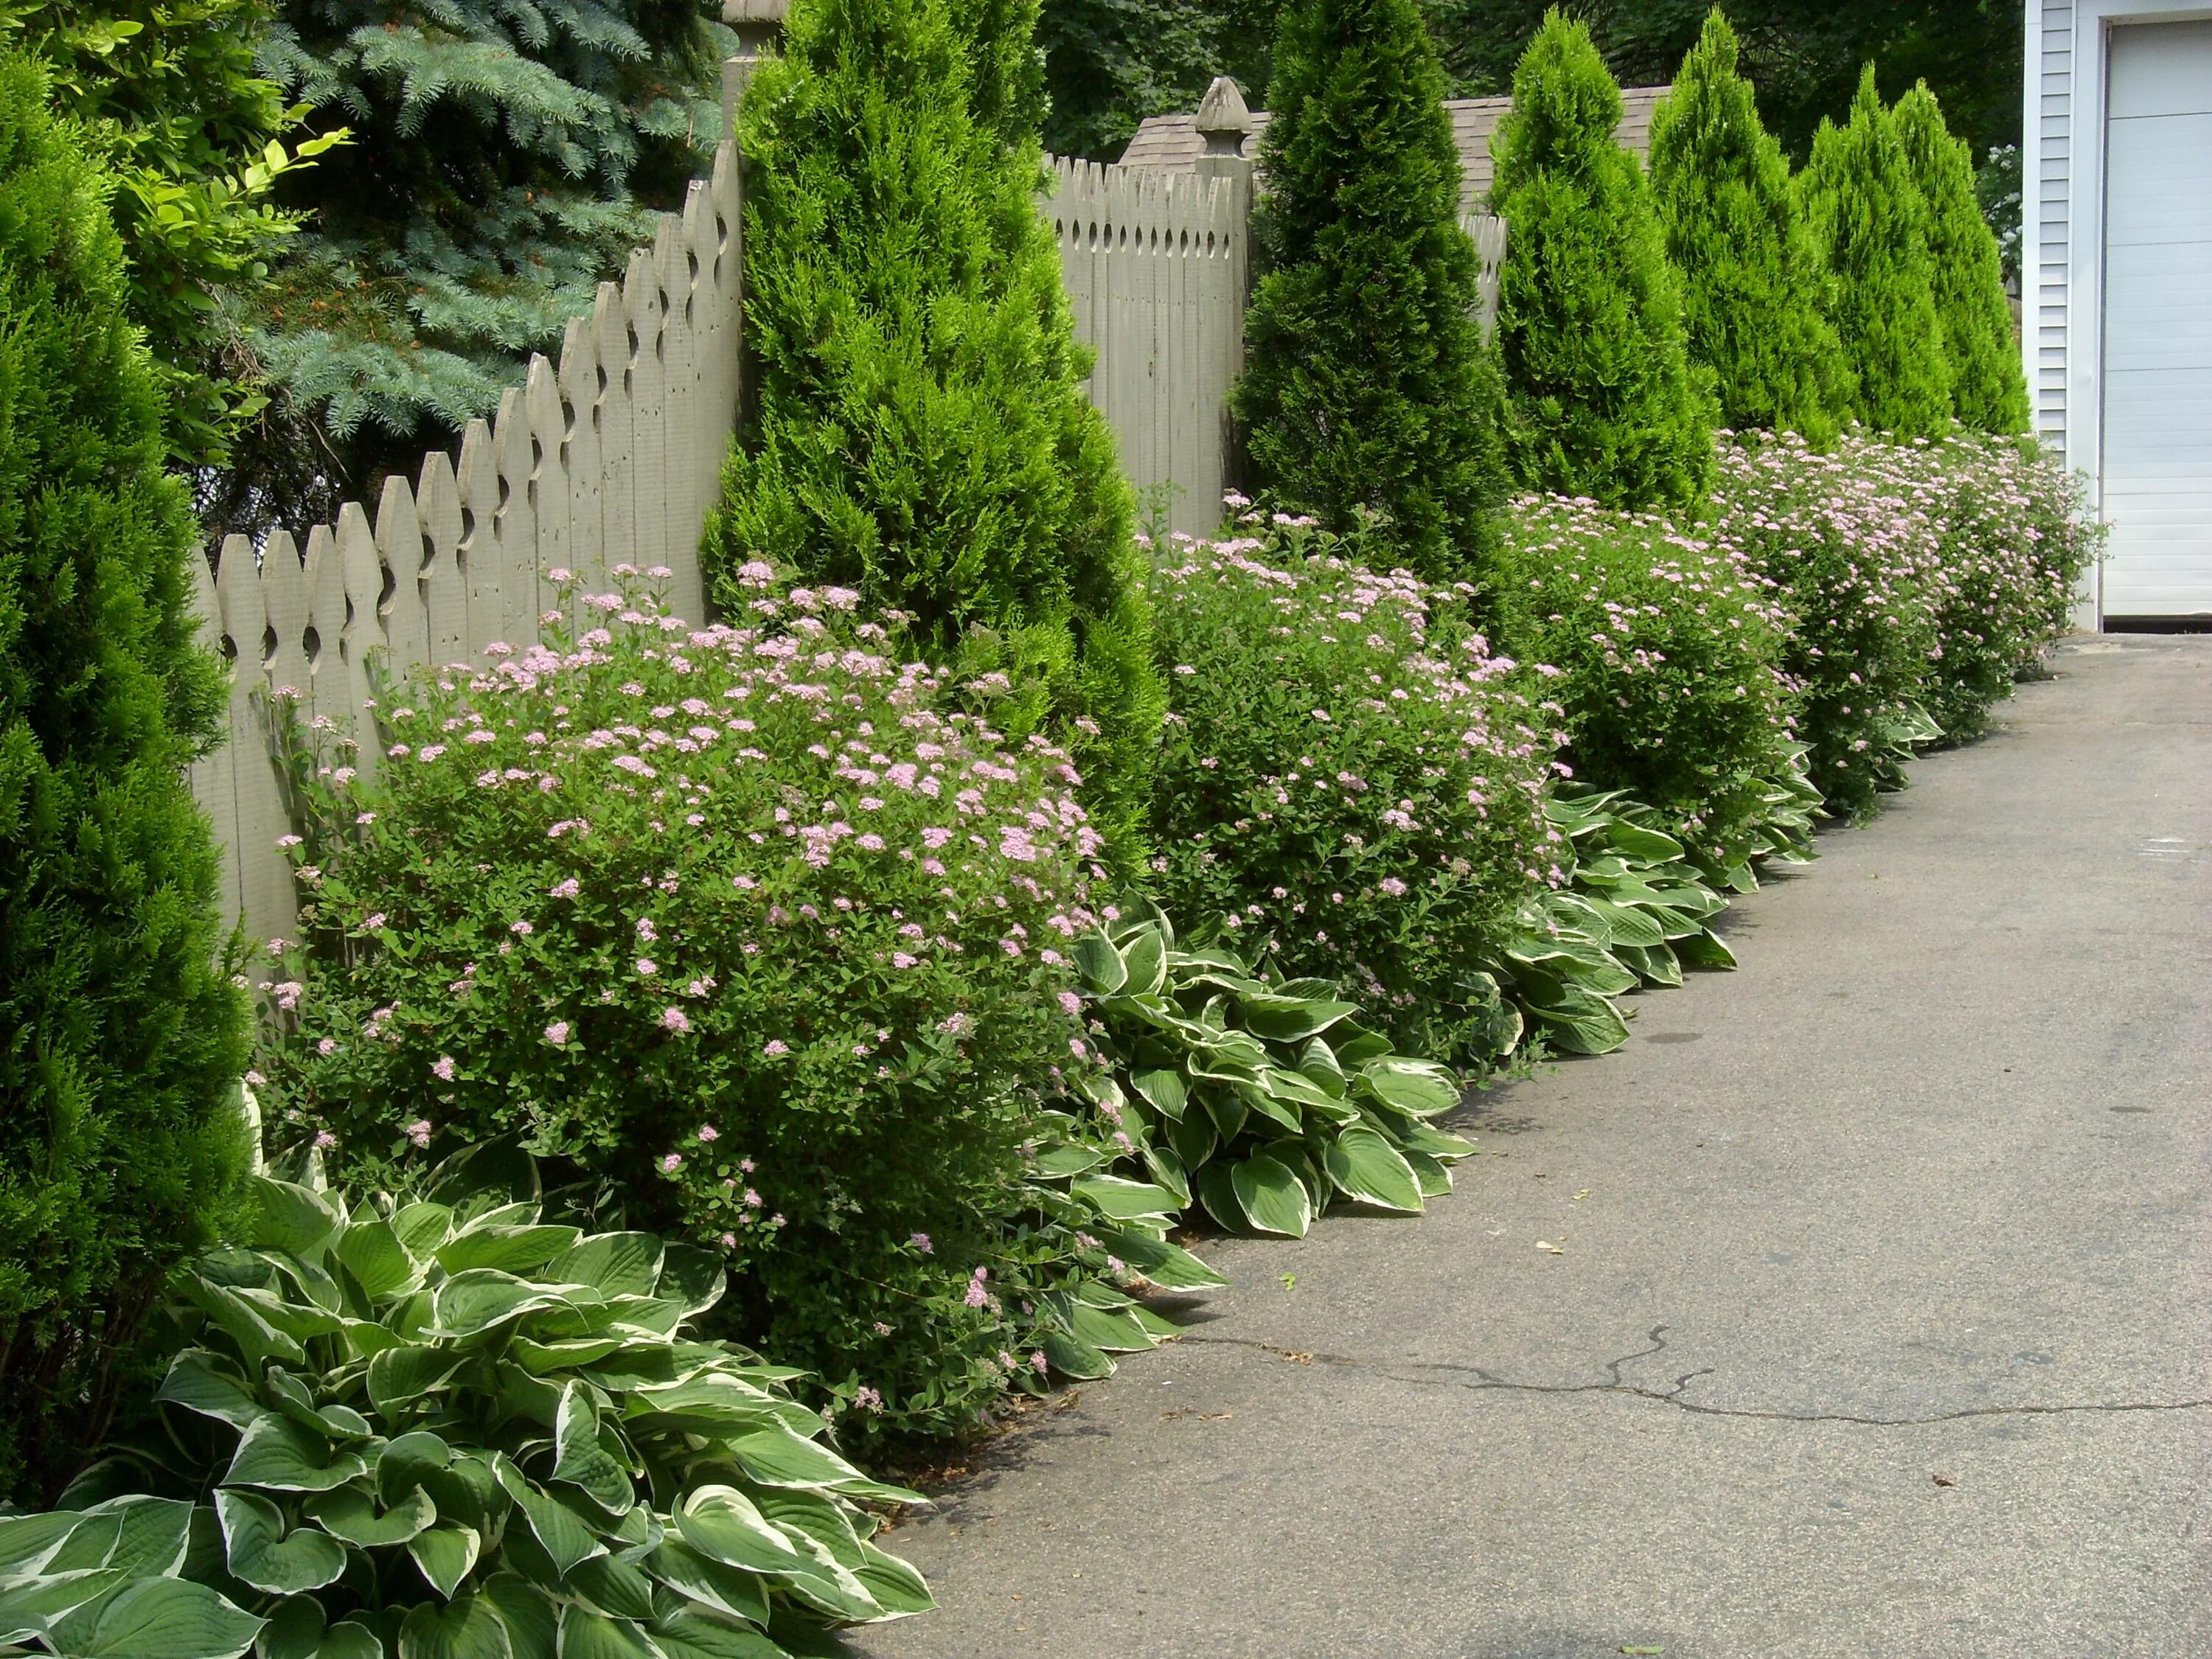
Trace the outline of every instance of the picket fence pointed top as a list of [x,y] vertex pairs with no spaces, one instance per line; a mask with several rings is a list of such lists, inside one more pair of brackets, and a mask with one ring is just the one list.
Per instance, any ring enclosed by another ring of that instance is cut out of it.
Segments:
[[1194,120],[1194,127],[1205,141],[1206,155],[1242,156],[1244,139],[1254,130],[1254,122],[1238,84],[1231,76],[1220,76],[1213,79],[1201,100]]

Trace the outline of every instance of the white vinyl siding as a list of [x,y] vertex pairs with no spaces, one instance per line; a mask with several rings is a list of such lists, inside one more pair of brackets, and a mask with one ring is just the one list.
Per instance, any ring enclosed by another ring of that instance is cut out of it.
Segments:
[[2118,26],[2110,33],[2105,155],[2101,503],[2112,536],[2102,580],[2106,616],[2176,616],[2212,612],[2212,21]]
[[2061,455],[2067,450],[2068,303],[2071,222],[2071,134],[2075,19],[2073,4],[2047,0],[2042,10],[2036,81],[2029,107],[2027,161],[2033,173],[2023,184],[2032,198],[2033,246],[2024,251],[2023,331],[2034,347],[2026,365],[2033,403],[2033,429]]

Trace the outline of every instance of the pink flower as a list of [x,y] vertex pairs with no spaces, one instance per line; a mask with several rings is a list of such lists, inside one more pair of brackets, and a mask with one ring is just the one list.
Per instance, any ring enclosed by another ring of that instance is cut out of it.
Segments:
[[1064,1012],[1071,1017],[1079,1017],[1082,1008],[1081,999],[1074,993],[1065,990],[1058,994],[1058,1001]]
[[772,1039],[765,1044],[762,1052],[765,1056],[773,1057],[783,1055],[789,1052],[788,1047],[781,1039]]
[[404,1133],[409,1140],[418,1149],[427,1148],[432,1134],[432,1126],[427,1119],[420,1119],[404,1126]]
[[763,1200],[756,1189],[747,1188],[742,1196],[742,1202],[744,1206],[750,1209],[759,1209],[763,1204]]
[[526,920],[517,920],[510,924],[510,932],[517,936],[526,937],[533,933],[534,929],[532,923]]
[[735,1249],[738,1241],[736,1236],[732,1233],[726,1232],[720,1237],[720,1242],[726,1249]]
[[916,1249],[925,1255],[933,1254],[933,1245],[928,1234],[922,1232],[915,1232],[910,1235],[910,1242]]
[[697,1139],[703,1143],[712,1143],[719,1138],[719,1131],[713,1124],[702,1126],[697,1133]]
[[681,1155],[674,1152],[669,1152],[659,1160],[659,1167],[664,1174],[675,1174],[681,1167],[683,1161]]
[[571,876],[549,889],[550,896],[562,899],[574,899],[579,896],[580,889],[578,879]]
[[658,964],[650,958],[640,957],[635,963],[635,971],[641,975],[649,977],[658,974]]
[[692,1028],[689,1018],[680,1008],[670,1006],[664,1009],[659,1023],[667,1030],[677,1034],[687,1034]]
[[317,1053],[326,1059],[336,1052],[337,1043],[332,1038],[325,1037],[319,1040],[317,1044]]
[[547,1042],[556,1047],[565,1047],[568,1040],[571,1029],[569,1023],[565,1021],[556,1021],[544,1027],[544,1035]]
[[363,932],[374,932],[381,929],[386,926],[386,914],[380,911],[371,914],[364,919],[362,927]]
[[455,1073],[455,1061],[452,1056],[445,1055],[437,1060],[431,1067],[434,1076],[442,1081],[450,1082],[453,1080]]
[[314,1139],[314,1147],[319,1151],[326,1151],[337,1145],[335,1134],[325,1129],[318,1132]]
[[268,1079],[257,1070],[250,1069],[244,1075],[243,1080],[251,1086],[265,1086]]
[[1048,1370],[1048,1363],[1044,1353],[1041,1350],[1031,1352],[1029,1362],[1032,1369],[1041,1376],[1045,1375]]
[[856,1409],[873,1412],[882,1410],[883,1402],[882,1396],[878,1391],[871,1387],[861,1385],[855,1389],[854,1406]]
[[748,1174],[754,1172],[757,1167],[754,1161],[750,1157],[740,1159],[738,1167],[741,1172]]

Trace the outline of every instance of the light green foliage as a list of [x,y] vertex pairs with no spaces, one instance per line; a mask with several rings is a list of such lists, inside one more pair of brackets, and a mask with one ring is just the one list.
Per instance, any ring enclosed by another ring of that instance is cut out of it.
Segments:
[[1565,757],[1581,783],[1622,792],[1656,811],[1668,833],[1685,839],[1716,876],[1766,852],[1770,801],[1780,779],[1790,775],[1798,697],[1781,668],[1789,621],[1767,580],[1749,568],[1740,550],[1716,543],[1702,526],[1680,526],[1662,516],[1613,513],[1586,502],[1555,497],[1520,501],[1508,523],[1501,559],[1501,634],[1505,649],[1545,678],[1548,692],[1564,708]]
[[[993,720],[1018,739],[1044,728],[1067,744],[1085,776],[1088,803],[1117,859],[1133,855],[1164,697],[1152,671],[1133,501],[1115,460],[1110,433],[1079,389],[1088,362],[1075,341],[1052,234],[1035,210],[1042,166],[1034,137],[1010,136],[970,112],[977,82],[946,0],[801,0],[784,59],[764,69],[747,99],[747,333],[757,406],[725,470],[726,499],[705,538],[709,578],[726,605],[737,569],[757,556],[912,614],[915,637],[933,657],[1002,677]],[[999,40],[984,67],[986,101],[1012,109],[1027,99]],[[1025,36],[1033,5],[1009,10],[1006,26]]]
[[1714,406],[1707,374],[1688,362],[1680,280],[1667,259],[1664,234],[1638,161],[1613,140],[1621,112],[1619,90],[1582,24],[1552,11],[1515,71],[1513,110],[1493,134],[1492,210],[1508,220],[1510,238],[1501,283],[1498,348],[1505,383],[1508,460],[1522,484],[1622,507],[1692,502],[1704,489],[1711,471]]
[[879,1401],[860,1425],[951,1431],[971,1424],[1012,1381],[998,1354],[1031,1352],[1043,1317],[1020,1310],[1081,1257],[1066,1232],[1027,1224],[1038,1203],[1024,1158],[1073,1058],[1071,939],[1093,921],[1081,860],[1096,845],[1059,750],[1010,745],[951,701],[945,674],[907,659],[848,591],[783,588],[760,566],[738,573],[744,626],[688,634],[636,586],[580,605],[601,628],[475,676],[428,675],[387,696],[381,782],[311,777],[314,825],[301,848],[305,963],[271,981],[289,1030],[264,1065],[286,1109],[334,1135],[345,1169],[384,1180],[429,1149],[510,1132],[619,1186],[640,1218],[715,1249],[737,1275],[729,1318],[744,1338]]
[[2001,435],[2025,433],[2028,424],[2028,404],[2024,370],[2005,294],[1998,243],[1978,204],[1975,170],[1967,144],[1950,137],[1938,101],[1923,82],[1899,100],[1892,117],[1914,184],[1925,209],[1924,230],[1936,307],[1948,353],[1953,411],[1962,425]]
[[1161,659],[1174,695],[1155,801],[1152,889],[1187,927],[1221,918],[1231,939],[1273,942],[1249,947],[1271,970],[1338,981],[1404,1052],[1479,1066],[1510,1045],[1485,963],[1511,933],[1515,907],[1547,873],[1540,804],[1556,718],[1471,627],[1468,592],[1430,587],[1402,572],[1385,576],[1340,557],[1335,538],[1296,524],[1270,527],[1272,548],[1249,538],[1198,546],[1163,564],[1154,581]]
[[276,86],[257,73],[252,52],[270,14],[261,0],[0,0],[0,42],[17,34],[20,45],[47,64],[54,106],[85,125],[85,141],[116,181],[111,207],[128,263],[125,300],[131,319],[144,330],[167,410],[165,428],[173,456],[186,465],[221,464],[234,429],[266,402],[242,353],[225,300],[255,290],[266,276],[266,263],[297,222],[271,201],[277,179],[343,137],[335,130],[288,148],[283,141],[304,112],[285,107]]
[[1936,304],[1926,232],[1927,215],[1895,123],[1879,99],[1870,66],[1862,79],[1846,126],[1824,121],[1814,141],[1811,160],[1797,181],[1800,200],[1832,277],[1823,291],[1830,318],[1859,382],[1851,413],[1871,428],[1905,438],[1936,435],[1949,427],[1951,410],[1949,356]]
[[237,1246],[205,1255],[181,1279],[159,1419],[81,1476],[51,1513],[0,1519],[0,1636],[61,1655],[160,1654],[163,1659],[237,1659],[246,1652],[363,1659],[382,1655],[659,1655],[669,1659],[763,1659],[817,1648],[823,1630],[924,1611],[933,1603],[919,1574],[871,1541],[878,1523],[854,1500],[918,1503],[920,1495],[869,1480],[822,1440],[823,1420],[784,1392],[790,1373],[690,1329],[721,1296],[724,1271],[713,1255],[641,1231],[591,1231],[544,1209],[534,1163],[508,1144],[456,1158],[415,1192],[351,1194],[326,1186],[312,1153],[252,1182]]
[[619,275],[632,247],[647,239],[650,209],[673,207],[721,135],[716,63],[727,38],[702,0],[580,0],[550,9],[467,0],[278,0],[278,15],[258,49],[261,62],[288,94],[313,106],[316,130],[348,125],[354,138],[283,193],[288,204],[315,212],[314,228],[295,238],[271,291],[250,305],[247,337],[289,404],[281,414],[319,423],[319,438],[281,418],[258,434],[249,457],[279,506],[305,465],[365,501],[381,471],[413,473],[424,447],[447,445],[470,417],[489,416],[530,351],[556,352],[567,320],[588,313],[597,283]]
[[1491,514],[1502,497],[1496,373],[1474,320],[1479,265],[1472,241],[1458,227],[1461,167],[1443,103],[1443,80],[1414,0],[1302,0],[1284,15],[1261,160],[1268,184],[1253,223],[1255,288],[1246,321],[1247,368],[1231,398],[1266,498],[1343,533],[1372,514],[1379,554],[1433,580],[1482,580]]
[[216,850],[185,783],[184,767],[213,744],[226,698],[221,659],[196,642],[189,604],[197,537],[182,484],[162,471],[164,446],[155,374],[127,318],[123,252],[106,210],[112,183],[46,109],[47,80],[33,59],[0,52],[0,1489],[51,1490],[115,1408],[131,1341],[167,1271],[199,1245],[240,1158],[233,1088],[245,1061],[244,1000],[227,981]]
[[1361,1024],[1358,1005],[1340,999],[1334,981],[1256,974],[1247,957],[1224,944],[1182,945],[1164,913],[1152,906],[1077,943],[1082,992],[1104,1029],[1101,1056],[1111,1066],[1111,1080],[1095,1087],[1147,1176],[1188,1206],[1194,1198],[1218,1224],[1236,1230],[1298,1237],[1337,1199],[1411,1213],[1451,1186],[1447,1165],[1473,1152],[1468,1141],[1430,1127],[1429,1120],[1459,1105],[1460,1086],[1443,1065],[1396,1053],[1389,1038]]
[[1692,360],[1713,370],[1723,423],[1738,428],[1796,431],[1820,448],[1832,442],[1851,399],[1852,374],[1819,302],[1826,272],[1798,208],[1780,146],[1761,126],[1751,85],[1737,72],[1738,41],[1717,7],[1673,83],[1674,90],[1653,111],[1650,173],[1669,257],[1681,277],[1687,345]]

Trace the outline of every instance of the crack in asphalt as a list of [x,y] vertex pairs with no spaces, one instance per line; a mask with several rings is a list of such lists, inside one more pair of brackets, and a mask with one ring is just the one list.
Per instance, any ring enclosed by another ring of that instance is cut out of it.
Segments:
[[1833,1423],[1874,1427],[1923,1426],[1985,1417],[2177,1412],[2212,1409],[2212,1398],[2168,1401],[2124,1401],[1973,1407],[1918,1416],[1881,1417],[1844,1413],[1801,1413],[1709,1404],[1684,1397],[1692,1382],[1717,1372],[1711,1366],[1680,1374],[1665,1389],[1630,1382],[1621,1374],[1626,1365],[1667,1352],[1667,1324],[1654,1326],[1646,1335],[1650,1346],[1601,1364],[1608,1380],[1579,1383],[1545,1384],[1516,1381],[1482,1367],[1456,1363],[1364,1359],[1351,1356],[1298,1351],[1254,1340],[1186,1334],[1176,1340],[1183,1344],[1243,1347],[1295,1363],[1372,1370],[1416,1385],[1457,1387],[1477,1392],[1492,1391],[1552,1395],[1601,1394],[1623,1395],[1667,1405],[1695,1415],[1792,1423]]

